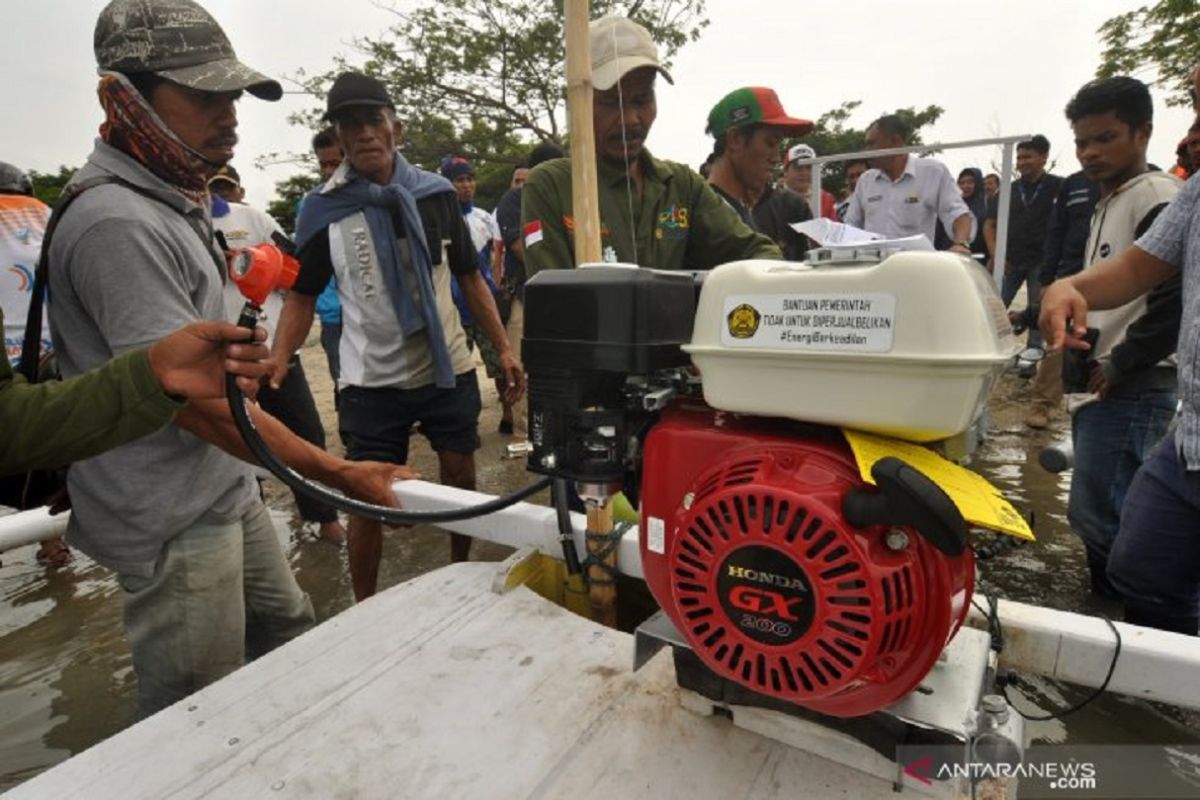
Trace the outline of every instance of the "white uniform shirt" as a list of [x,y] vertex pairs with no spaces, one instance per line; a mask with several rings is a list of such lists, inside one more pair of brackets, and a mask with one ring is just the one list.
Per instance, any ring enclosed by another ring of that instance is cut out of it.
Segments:
[[253,207],[239,203],[230,203],[228,213],[223,216],[213,218],[214,227],[222,232],[231,250],[271,242],[273,233],[283,233],[282,229],[270,215]]
[[894,182],[880,169],[869,169],[859,180],[845,216],[845,223],[890,238],[900,238],[923,234],[933,243],[936,233],[936,222],[940,219],[947,233],[953,236],[953,222],[965,214],[971,219],[971,230],[967,238],[972,241],[976,234],[976,223],[955,181],[946,167],[936,160],[909,156],[903,173]]

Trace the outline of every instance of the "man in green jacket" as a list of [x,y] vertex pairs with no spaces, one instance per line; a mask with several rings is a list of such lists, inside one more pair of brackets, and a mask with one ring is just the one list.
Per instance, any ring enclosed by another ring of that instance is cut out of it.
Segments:
[[[783,259],[782,253],[770,239],[749,229],[725,202],[718,197],[701,176],[683,164],[655,159],[643,146],[657,114],[654,85],[658,73],[671,80],[658,61],[656,46],[646,30],[625,17],[610,16],[591,22],[590,31],[594,91],[593,119],[598,165],[598,187],[603,259],[659,269],[708,269],[726,262],[751,258]],[[522,214],[526,269],[530,277],[545,268],[567,268],[575,266],[570,161],[557,158],[532,170],[523,191]]]
[[[153,432],[171,420],[189,399],[224,397],[226,369],[237,375],[241,390],[253,396],[268,368],[260,361],[268,355],[265,345],[248,343],[252,332],[228,323],[197,322],[172,333],[150,347],[121,355],[100,367],[75,378],[31,385],[14,373],[7,359],[0,358],[0,476],[41,468],[53,468],[90,457]],[[257,342],[265,340],[265,331],[260,328],[254,334]],[[3,326],[3,313],[0,309],[0,330]]]

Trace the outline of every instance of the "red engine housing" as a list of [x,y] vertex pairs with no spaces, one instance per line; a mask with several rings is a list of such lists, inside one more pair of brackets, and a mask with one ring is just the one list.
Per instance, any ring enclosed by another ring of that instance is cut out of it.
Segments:
[[864,485],[845,439],[834,429],[731,415],[700,405],[677,405],[669,408],[645,440],[641,505],[641,553],[645,579],[656,599],[710,670],[750,689],[825,714],[842,717],[865,715],[891,704],[918,686],[965,618],[973,589],[974,563],[971,548],[952,558],[935,549],[915,530],[902,527],[908,545],[896,550],[884,543],[890,527],[853,528],[840,511],[845,494]]

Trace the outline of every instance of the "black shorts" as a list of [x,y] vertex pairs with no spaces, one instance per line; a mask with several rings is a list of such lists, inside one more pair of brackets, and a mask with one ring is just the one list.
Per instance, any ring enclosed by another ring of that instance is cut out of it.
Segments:
[[481,445],[478,430],[481,401],[476,374],[472,371],[458,375],[454,389],[439,389],[434,384],[416,389],[347,387],[341,390],[338,407],[339,432],[346,449],[346,459],[353,461],[370,460],[402,464],[407,462],[409,439],[413,425],[417,423],[434,450],[466,454],[474,453]]

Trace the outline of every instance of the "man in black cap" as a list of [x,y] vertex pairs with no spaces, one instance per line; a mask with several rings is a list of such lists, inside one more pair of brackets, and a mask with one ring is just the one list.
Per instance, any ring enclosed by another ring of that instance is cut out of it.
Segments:
[[[327,98],[326,118],[332,122],[346,158],[327,183],[306,197],[296,224],[302,271],[286,301],[274,341],[275,383],[283,379],[286,360],[308,336],[317,297],[335,274],[343,311],[340,363],[339,429],[349,460],[372,458],[402,464],[407,460],[411,426],[418,423],[438,456],[442,483],[472,490],[475,485],[474,453],[480,446],[478,431],[480,396],[473,362],[451,293],[451,276],[456,277],[477,324],[496,347],[510,403],[522,395],[524,377],[504,331],[492,294],[480,274],[478,254],[465,224],[453,184],[441,176],[412,167],[396,149],[394,106],[382,82],[350,71],[337,77]],[[355,596],[360,600],[374,593],[381,554],[380,523],[352,517],[349,532],[349,553]],[[451,534],[451,559],[464,561],[469,555],[470,539]]]
[[[191,0],[114,0],[100,13],[93,43],[100,71],[99,100],[107,116],[92,154],[66,190],[83,192],[63,213],[50,243],[51,328],[64,376],[79,374],[126,351],[149,344],[188,320],[223,319],[222,285],[228,267],[213,238],[205,180],[232,157],[237,140],[235,102],[245,90],[263,99],[280,98],[280,84],[241,64],[216,20]],[[138,712],[147,715],[176,701],[312,626],[312,604],[295,582],[249,467],[226,453],[252,460],[222,400],[199,400],[180,411],[174,423],[139,441],[71,466],[68,481],[73,508],[67,540],[118,574],[125,605],[124,619],[138,681]],[[394,502],[391,481],[409,473],[384,464],[350,464],[308,444],[255,407],[251,414],[269,446],[300,472],[373,502]]]

